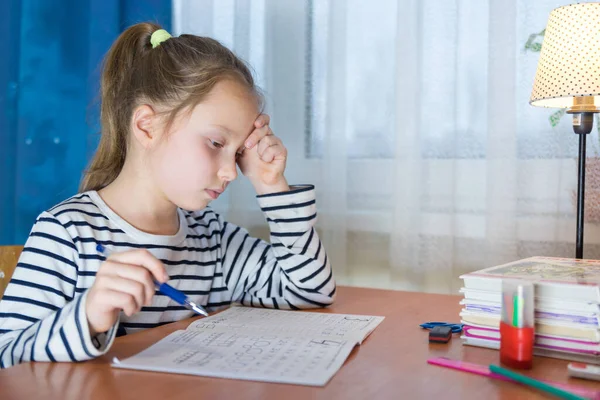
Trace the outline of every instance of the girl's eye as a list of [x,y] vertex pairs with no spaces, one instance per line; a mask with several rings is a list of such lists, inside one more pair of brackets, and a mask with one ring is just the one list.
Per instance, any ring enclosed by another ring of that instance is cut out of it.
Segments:
[[243,150],[241,151],[236,153],[236,159],[241,158],[243,156],[244,152]]
[[210,140],[211,145],[215,147],[216,148],[222,148],[223,146],[224,145],[220,143],[212,140]]

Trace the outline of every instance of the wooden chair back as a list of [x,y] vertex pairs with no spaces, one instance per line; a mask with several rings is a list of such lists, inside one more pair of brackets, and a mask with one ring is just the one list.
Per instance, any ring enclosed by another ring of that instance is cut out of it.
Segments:
[[0,246],[0,298],[2,297],[5,290],[12,276],[17,264],[18,260],[23,249],[23,246]]

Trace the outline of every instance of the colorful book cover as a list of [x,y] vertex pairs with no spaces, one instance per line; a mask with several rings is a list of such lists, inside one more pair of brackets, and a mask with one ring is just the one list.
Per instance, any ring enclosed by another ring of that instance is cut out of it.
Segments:
[[543,257],[537,256],[497,266],[492,267],[466,274],[461,276],[462,279],[474,277],[486,278],[514,278],[531,280],[584,285],[600,285],[600,260],[573,259],[567,258]]

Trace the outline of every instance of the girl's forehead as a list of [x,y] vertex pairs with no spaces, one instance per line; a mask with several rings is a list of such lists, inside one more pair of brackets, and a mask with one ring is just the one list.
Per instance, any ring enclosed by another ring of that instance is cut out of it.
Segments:
[[194,107],[189,120],[194,124],[211,125],[217,126],[229,131],[233,134],[245,135],[249,134],[254,122],[260,113],[259,104],[257,96],[248,89],[240,84],[229,80],[218,82],[215,86],[203,101]]

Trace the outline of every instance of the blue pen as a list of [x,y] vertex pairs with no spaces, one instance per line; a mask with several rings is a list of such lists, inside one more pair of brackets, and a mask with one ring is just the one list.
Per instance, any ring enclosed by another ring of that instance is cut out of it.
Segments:
[[[206,310],[201,306],[189,300],[185,294],[169,285],[166,283],[160,283],[154,280],[155,285],[157,286],[159,291],[186,308],[204,316],[209,316]],[[100,244],[97,244],[96,249],[99,253],[109,256],[111,252],[107,248]]]

